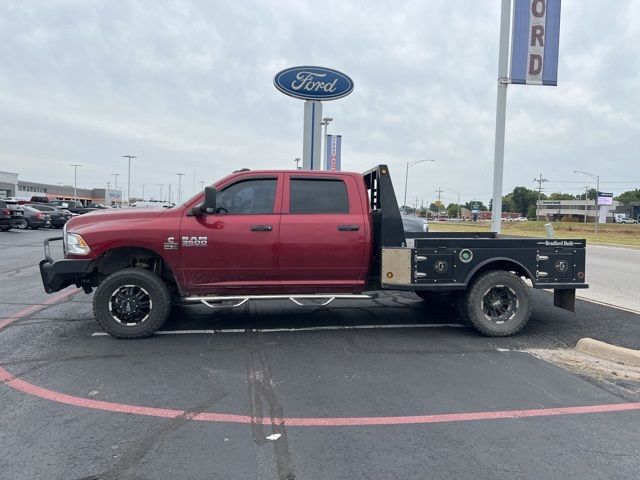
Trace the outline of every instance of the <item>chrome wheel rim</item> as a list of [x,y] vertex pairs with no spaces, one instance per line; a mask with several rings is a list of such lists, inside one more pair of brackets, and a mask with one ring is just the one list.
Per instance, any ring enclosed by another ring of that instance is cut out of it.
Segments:
[[482,300],[482,310],[485,317],[494,324],[503,324],[513,319],[517,312],[519,307],[518,297],[514,290],[504,285],[497,285],[488,289],[484,294]]
[[126,326],[136,326],[145,322],[148,318],[152,309],[152,302],[150,294],[142,287],[135,285],[123,285],[115,290],[112,294],[109,300],[109,311],[112,317],[119,323]]

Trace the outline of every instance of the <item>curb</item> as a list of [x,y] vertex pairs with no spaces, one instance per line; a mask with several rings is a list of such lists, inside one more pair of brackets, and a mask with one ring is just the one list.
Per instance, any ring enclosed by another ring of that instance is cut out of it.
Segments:
[[581,338],[576,345],[575,350],[586,354],[600,357],[623,365],[630,366],[640,367],[640,351],[609,344],[589,338]]

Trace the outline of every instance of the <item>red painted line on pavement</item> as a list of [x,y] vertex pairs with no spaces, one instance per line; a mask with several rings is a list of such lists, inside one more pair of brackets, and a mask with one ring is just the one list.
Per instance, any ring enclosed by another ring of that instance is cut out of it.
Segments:
[[46,308],[82,291],[79,289],[75,289],[59,293],[61,294],[54,295],[46,300],[41,304],[35,304],[27,307],[11,315],[0,320],[0,331],[4,328],[12,323],[25,317],[26,316]]
[[[640,402],[532,409],[471,412],[408,416],[350,417],[294,417],[281,419],[285,426],[309,427],[318,426],[366,426],[389,425],[446,423],[453,422],[527,418],[630,411],[640,411]],[[16,377],[4,368],[0,367],[0,384],[4,384],[17,391],[51,401],[63,404],[103,411],[167,418],[183,417],[198,421],[237,423],[246,424],[254,423],[259,420],[247,415],[207,412],[195,413],[182,410],[151,407],[103,401],[66,394],[38,386]],[[28,307],[11,317],[0,321],[0,330],[7,325],[35,311],[41,310],[78,292],[80,290],[73,290],[53,297],[42,304]]]

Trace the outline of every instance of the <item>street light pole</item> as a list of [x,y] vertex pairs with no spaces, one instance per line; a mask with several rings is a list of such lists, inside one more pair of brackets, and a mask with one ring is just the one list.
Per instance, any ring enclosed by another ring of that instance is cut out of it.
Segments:
[[175,203],[180,204],[181,202],[181,197],[182,193],[181,186],[181,178],[186,174],[182,173],[176,173],[176,176],[177,174],[179,180],[177,196],[177,202]]
[[74,167],[74,200],[77,201],[78,201],[77,194],[77,167],[83,166],[79,164],[71,164],[70,166]]
[[160,187],[160,200],[161,202],[164,201],[163,194],[163,184],[158,184]]
[[[111,174],[114,178],[114,189],[117,193],[117,177],[121,174],[117,173],[113,173],[115,174]],[[122,203],[122,198],[121,201]]]
[[205,190],[204,189],[204,187],[205,181],[201,181],[203,180],[199,181],[199,182],[201,186],[201,191]]
[[461,207],[460,202],[460,197],[461,193],[458,191],[451,189],[447,189],[447,190],[457,194],[457,219],[460,220],[460,211]]
[[412,162],[407,162],[406,165],[405,185],[404,192],[403,211],[406,215],[407,190],[408,180],[408,172],[410,167],[420,163],[427,162],[433,162],[436,160],[430,159],[426,159],[424,160],[420,160]]
[[296,164],[296,170],[299,170],[300,168],[299,164],[301,160],[299,157],[296,157],[294,160]]
[[128,158],[128,172],[127,193],[127,206],[131,205],[130,204],[130,200],[131,194],[130,196],[130,191],[131,181],[130,183],[131,159],[138,157],[131,155],[124,155],[121,157],[126,158]]
[[322,141],[321,152],[321,162],[324,162],[324,156],[326,156],[326,151],[324,151],[324,155],[322,154],[323,150],[326,150],[326,141],[328,124],[332,121],[333,121],[333,118],[329,117],[324,117],[320,123],[320,124],[324,126],[324,133]]
[[[600,205],[598,203],[599,181],[599,176],[588,172],[575,170],[574,169],[573,173],[581,173],[590,177],[596,181],[596,210],[595,227],[595,231],[596,235],[598,231],[599,215],[599,209]],[[587,194],[585,194],[585,212],[587,207]]]
[[142,199],[144,202],[145,198],[145,189],[146,185],[144,184],[142,184]]

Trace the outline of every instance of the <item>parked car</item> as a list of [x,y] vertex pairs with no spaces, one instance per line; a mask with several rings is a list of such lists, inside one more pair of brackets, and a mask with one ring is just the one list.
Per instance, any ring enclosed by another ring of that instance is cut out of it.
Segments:
[[172,208],[176,205],[170,202],[157,200],[151,200],[147,201],[135,201],[129,206],[135,208],[139,207],[162,208]]
[[29,228],[35,229],[42,228],[47,228],[51,226],[51,217],[49,213],[42,212],[30,205],[23,205],[22,207],[24,210],[24,217]]
[[27,205],[38,210],[41,212],[44,212],[50,215],[51,221],[51,226],[54,228],[62,228],[68,220],[74,216],[70,211],[53,206],[35,203]]
[[6,201],[0,199],[0,231],[8,231],[12,227],[11,220],[11,211],[8,207]]
[[634,219],[630,217],[626,217],[619,220],[618,223],[627,224],[637,224],[639,223],[638,220]]
[[6,199],[6,204],[11,213],[11,226],[15,228],[22,229],[26,229],[28,225],[24,217],[24,210],[23,206],[18,203],[18,201],[10,199]]
[[106,209],[111,208],[101,204],[91,203],[84,205],[81,202],[72,200],[54,200],[47,203],[47,205],[55,206],[61,208],[66,209],[73,213],[80,214],[84,214],[93,211],[101,209]]
[[412,215],[402,215],[402,220],[405,233],[406,232],[429,232],[429,227],[428,223],[425,218]]

